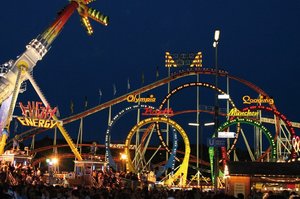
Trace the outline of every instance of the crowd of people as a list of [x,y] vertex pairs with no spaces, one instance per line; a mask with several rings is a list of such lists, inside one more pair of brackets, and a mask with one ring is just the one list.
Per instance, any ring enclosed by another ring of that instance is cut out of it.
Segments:
[[245,197],[242,193],[235,197],[231,195],[227,195],[223,192],[215,193],[211,191],[205,191],[205,192],[195,188],[191,189],[169,189],[162,187],[153,186],[150,188],[146,181],[141,181],[140,177],[135,174],[131,173],[107,171],[94,171],[92,175],[94,183],[90,186],[84,186],[80,185],[76,186],[67,186],[68,184],[53,186],[48,180],[49,176],[46,178],[41,170],[32,168],[30,165],[26,166],[18,165],[14,166],[6,164],[1,166],[0,175],[0,199],[182,199],[197,199],[201,198],[206,199],[220,199],[225,198],[232,199],[236,198],[241,199],[256,199],[279,198],[297,198],[295,193],[284,192],[277,194],[270,192],[264,194],[260,192],[253,192],[249,195]]

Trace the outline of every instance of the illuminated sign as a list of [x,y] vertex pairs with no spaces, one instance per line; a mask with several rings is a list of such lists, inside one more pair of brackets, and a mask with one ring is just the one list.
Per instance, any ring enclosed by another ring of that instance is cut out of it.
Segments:
[[137,95],[128,95],[127,98],[127,102],[131,102],[136,103],[142,102],[146,103],[149,102],[153,103],[156,102],[156,97],[155,99],[154,95],[150,95],[149,97],[145,98],[137,97]]
[[293,138],[292,141],[292,145],[295,152],[298,153],[300,150],[300,140],[299,136],[297,136]]
[[201,52],[195,53],[179,53],[181,54],[175,53],[171,54],[168,52],[166,52],[165,57],[165,66],[168,67],[179,67],[183,66],[198,67],[202,67],[202,54]]
[[143,113],[142,114],[142,115],[153,116],[166,115],[170,116],[174,115],[174,113],[172,109],[171,108],[167,109],[169,108],[166,108],[163,110],[149,108],[145,108]]
[[52,128],[59,124],[60,124],[62,125],[62,121],[53,120],[51,119],[55,114],[57,110],[57,106],[53,109],[49,106],[45,107],[42,102],[28,102],[27,106],[23,105],[22,101],[19,104],[22,111],[22,113],[23,117],[19,116],[17,118],[20,123],[25,126],[39,127],[42,128]]
[[244,112],[237,109],[238,108],[234,108],[230,110],[230,112],[226,115],[228,116],[243,117],[254,117],[258,116],[258,112],[257,111],[253,112],[249,110]]
[[218,138],[235,138],[236,137],[236,133],[234,132],[218,132]]
[[271,98],[265,98],[262,96],[258,97],[260,98],[252,99],[250,96],[246,95],[247,96],[243,96],[242,101],[243,99],[243,104],[251,104],[256,103],[260,104],[263,103],[267,103],[271,105],[274,104],[274,100]]

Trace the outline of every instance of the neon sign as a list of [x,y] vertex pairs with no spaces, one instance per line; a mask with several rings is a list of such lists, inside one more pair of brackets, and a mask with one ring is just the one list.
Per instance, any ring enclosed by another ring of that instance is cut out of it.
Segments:
[[28,101],[27,105],[23,105],[22,101],[19,103],[22,113],[23,117],[17,117],[18,121],[23,125],[26,126],[38,127],[45,128],[52,128],[59,124],[63,125],[62,124],[62,121],[52,120],[51,119],[55,114],[57,110],[57,106],[53,109],[49,106],[45,107],[42,102],[30,102]]
[[271,98],[265,98],[262,96],[258,97],[260,98],[252,99],[250,96],[246,95],[244,97],[243,95],[242,101],[243,99],[243,104],[251,104],[256,103],[260,104],[263,103],[267,103],[271,105],[275,104],[274,103],[274,100]]
[[293,138],[292,141],[292,145],[295,152],[298,153],[300,150],[300,140],[299,136],[297,136]]
[[245,111],[246,112],[241,111],[236,108],[232,108],[228,114],[226,115],[228,116],[243,117],[254,117],[258,116],[258,112],[257,111],[253,112],[249,110]]
[[127,102],[131,102],[136,103],[142,102],[146,103],[149,102],[153,103],[156,102],[156,97],[155,99],[154,95],[150,95],[150,97],[145,98],[137,97],[137,95],[128,95],[126,99],[127,99]]
[[165,66],[168,67],[179,67],[183,66],[198,67],[202,67],[202,54],[201,52],[195,53],[175,53],[169,54],[171,53],[167,52],[165,54]]
[[170,108],[166,108],[163,110],[148,108],[149,107],[145,108],[143,113],[142,114],[142,115],[153,116],[166,115],[170,116],[174,115],[174,113],[172,109]]

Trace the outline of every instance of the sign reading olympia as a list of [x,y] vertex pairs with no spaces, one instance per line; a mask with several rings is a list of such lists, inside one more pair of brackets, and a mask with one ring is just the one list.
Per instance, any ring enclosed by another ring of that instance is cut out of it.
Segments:
[[19,116],[17,118],[20,123],[25,126],[39,127],[42,128],[52,128],[56,126],[57,124],[61,124],[62,126],[62,121],[54,120],[51,119],[55,114],[57,110],[57,106],[53,109],[49,106],[45,107],[42,102],[33,102],[35,101],[30,102],[28,101],[27,105],[23,105],[22,101],[19,103],[22,113],[23,117]]

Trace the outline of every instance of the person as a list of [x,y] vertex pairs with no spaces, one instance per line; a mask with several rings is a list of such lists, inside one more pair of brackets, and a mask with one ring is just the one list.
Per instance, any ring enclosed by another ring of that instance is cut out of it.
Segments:
[[17,134],[13,139],[13,151],[17,150],[18,152],[20,150],[18,136]]
[[72,190],[71,195],[71,199],[79,199],[80,198],[80,194],[78,190],[77,189],[73,189],[75,190]]
[[1,188],[0,186],[0,198],[3,199],[13,199],[13,194],[12,190],[9,189],[9,185],[6,183],[5,182],[2,186]]

